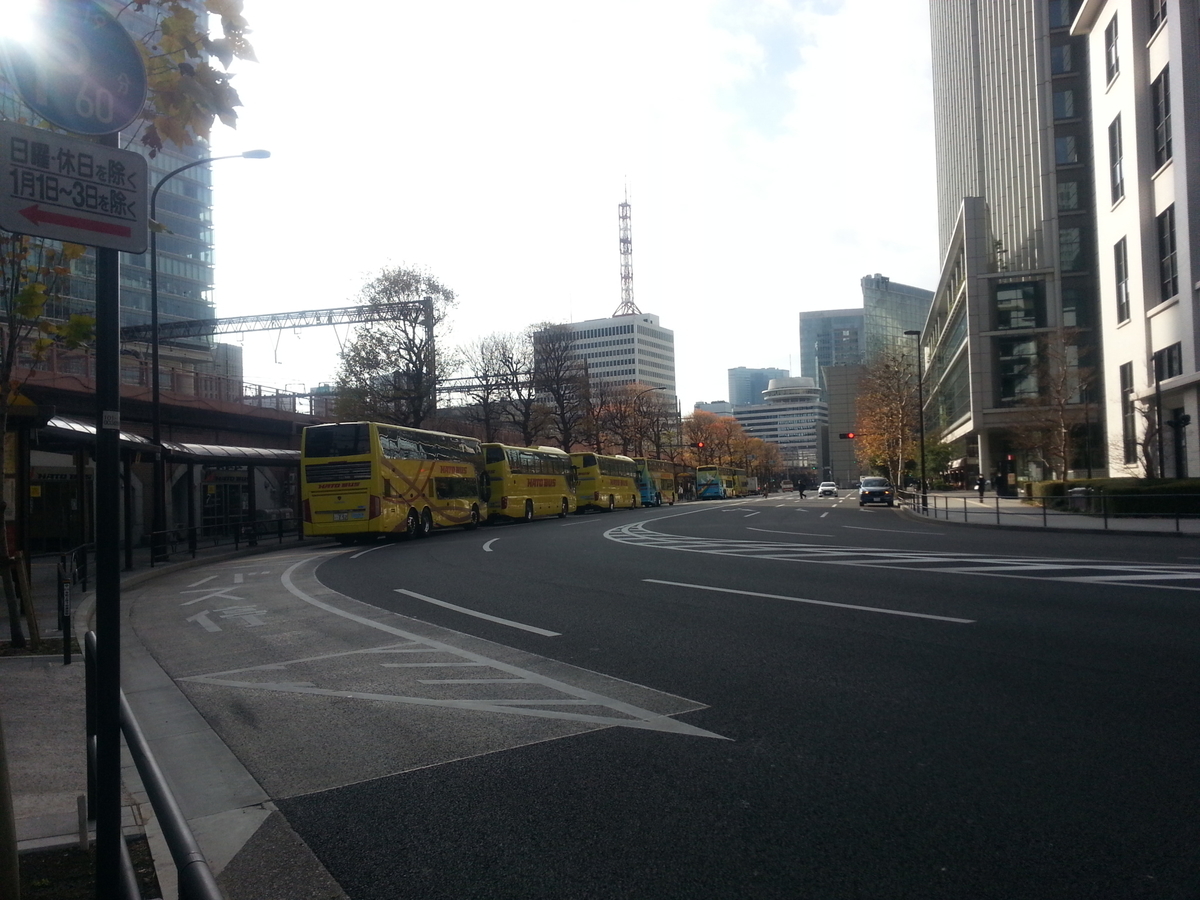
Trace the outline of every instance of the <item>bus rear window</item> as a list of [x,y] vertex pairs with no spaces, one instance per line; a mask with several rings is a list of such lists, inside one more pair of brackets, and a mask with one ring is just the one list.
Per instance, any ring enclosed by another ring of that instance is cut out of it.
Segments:
[[326,458],[365,455],[371,452],[369,424],[363,423],[355,424],[339,424],[308,427],[305,431],[304,446],[304,455],[308,458]]
[[595,455],[588,453],[583,455],[581,461],[583,468],[589,468],[597,464],[597,460]]
[[505,461],[505,452],[503,447],[494,447],[490,446],[485,448],[485,460],[486,464],[501,463]]

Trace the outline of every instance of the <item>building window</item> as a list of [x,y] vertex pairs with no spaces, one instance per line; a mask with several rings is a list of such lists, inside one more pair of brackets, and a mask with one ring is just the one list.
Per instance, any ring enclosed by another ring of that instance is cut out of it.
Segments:
[[1051,68],[1052,74],[1065,74],[1073,71],[1072,54],[1072,49],[1069,43],[1057,46],[1051,48]]
[[1111,123],[1108,130],[1111,198],[1113,205],[1124,197],[1122,133],[1121,126],[1121,118],[1119,114]]
[[1122,238],[1114,247],[1114,266],[1116,290],[1116,309],[1119,322],[1129,321],[1130,316],[1130,310],[1128,276],[1128,260],[1126,239]]
[[1161,74],[1152,84],[1152,107],[1155,147],[1155,166],[1160,167],[1170,160],[1172,155],[1169,78],[1168,68],[1164,68]]
[[1076,117],[1074,98],[1074,90],[1066,90],[1053,92],[1053,97],[1054,119],[1068,119]]
[[1167,19],[1167,0],[1150,0],[1151,26],[1152,32],[1157,30]]
[[1064,165],[1078,163],[1078,152],[1076,139],[1073,135],[1055,138],[1056,162],[1059,165]]
[[1038,362],[1038,341],[1036,337],[1027,338],[998,339],[999,402],[1000,406],[1013,406],[1038,397],[1039,393]]
[[1072,20],[1072,4],[1071,0],[1050,0],[1049,5],[1049,23],[1051,28],[1055,28],[1070,27]]
[[1041,298],[1040,285],[1036,282],[997,285],[995,305],[996,312],[997,330],[1041,327],[1044,323]]
[[1082,231],[1077,227],[1059,228],[1059,244],[1061,269],[1065,271],[1072,271],[1081,268],[1082,258]]
[[1117,16],[1115,14],[1105,30],[1105,51],[1107,80],[1111,83],[1119,73],[1119,61],[1117,44],[1118,32]]
[[1153,353],[1153,373],[1155,381],[1162,381],[1181,375],[1183,371],[1182,360],[1181,343],[1177,342]]
[[1178,280],[1174,206],[1172,205],[1157,217],[1157,227],[1160,269],[1160,301],[1166,301],[1176,296],[1178,292]]
[[1073,181],[1058,183],[1058,206],[1059,210],[1075,210],[1079,208],[1079,192],[1078,183]]
[[1137,435],[1136,409],[1134,401],[1133,365],[1131,361],[1120,366],[1121,419],[1122,423],[1122,440],[1124,455],[1124,463],[1129,464],[1136,463],[1138,450]]

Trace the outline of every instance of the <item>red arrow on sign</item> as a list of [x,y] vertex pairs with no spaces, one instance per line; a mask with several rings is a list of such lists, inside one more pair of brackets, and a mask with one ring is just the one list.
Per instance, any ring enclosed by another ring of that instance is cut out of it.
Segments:
[[131,237],[132,231],[130,227],[121,224],[104,222],[40,209],[36,204],[18,212],[35,225],[46,223],[127,238]]

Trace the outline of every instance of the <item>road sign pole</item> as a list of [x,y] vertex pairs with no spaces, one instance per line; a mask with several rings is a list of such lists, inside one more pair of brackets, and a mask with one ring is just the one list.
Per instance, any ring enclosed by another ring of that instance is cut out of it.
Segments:
[[[97,681],[98,685],[97,738],[96,882],[98,898],[118,898],[121,879],[121,770],[120,747],[120,531],[113,522],[120,509],[120,301],[119,250],[96,248],[96,455],[95,502]],[[111,134],[99,139],[104,146],[117,147],[119,135]]]

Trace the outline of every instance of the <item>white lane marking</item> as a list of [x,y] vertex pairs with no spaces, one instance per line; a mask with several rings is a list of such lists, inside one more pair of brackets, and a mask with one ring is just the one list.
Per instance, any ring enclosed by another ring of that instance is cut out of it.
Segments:
[[817,533],[810,533],[786,531],[748,527],[747,530],[763,533],[768,533],[792,535],[804,536],[833,537],[833,534]]
[[190,587],[196,587],[205,583],[217,577],[216,575],[212,575],[197,581],[187,586]]
[[389,542],[385,542],[354,554],[349,559],[356,559],[368,553],[395,545]]
[[820,518],[824,518],[828,515],[828,511],[825,512],[820,515]]
[[[311,556],[290,566],[279,578],[287,591],[305,603],[363,626],[401,638],[405,643],[386,648],[371,648],[327,654],[302,659],[181,678],[185,681],[249,689],[357,699],[380,702],[461,709],[582,722],[604,727],[629,727],[676,734],[729,740],[722,736],[673,718],[668,714],[657,713],[617,699],[439,641],[412,633],[365,616],[355,614],[307,594],[292,581],[291,576],[299,567],[321,557]],[[497,698],[455,699],[406,696],[318,688],[309,683],[267,682],[234,680],[228,676],[263,671],[283,670],[293,664],[379,652],[390,652],[415,645],[474,661],[571,698],[553,697],[527,699]],[[540,707],[564,704],[605,708],[615,714],[606,716],[553,710]],[[693,704],[697,710],[704,705]]]
[[235,573],[233,579],[235,585],[244,583],[244,573]]
[[759,514],[759,511],[756,511],[748,513],[745,517],[751,517]]
[[181,603],[180,606],[188,606],[216,597],[242,602],[245,602],[245,598],[238,597],[227,593],[228,588],[207,593],[200,597]]
[[771,599],[776,599],[807,604],[826,606],[854,610],[964,624],[972,624],[977,620],[941,616],[884,608],[872,607],[809,599],[704,585],[684,583],[654,579],[642,579],[646,582],[679,587]]
[[938,532],[922,530],[872,528],[857,526],[848,526],[841,526],[848,529],[869,531],[876,532],[910,534],[933,535],[937,536],[944,533]]
[[560,636],[562,634],[498,617],[452,604],[411,591],[404,589],[394,589],[396,592],[455,611],[493,622],[549,637],[554,636]]
[[499,538],[495,538],[487,541],[482,547],[484,552],[492,552],[491,545],[495,543]]

